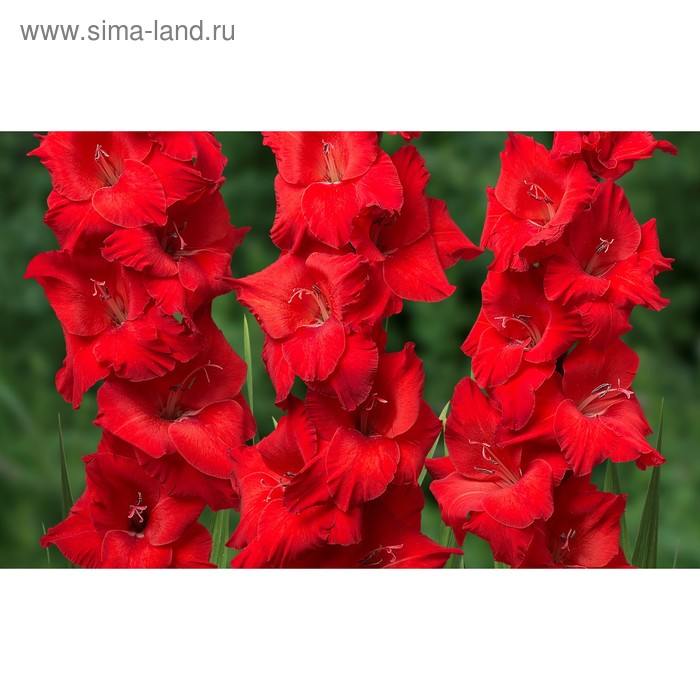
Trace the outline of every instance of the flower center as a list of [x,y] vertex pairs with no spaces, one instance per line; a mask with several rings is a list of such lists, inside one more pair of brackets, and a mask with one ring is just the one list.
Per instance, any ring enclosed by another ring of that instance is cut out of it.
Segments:
[[[268,488],[269,490],[264,502],[267,503],[276,498],[282,498],[285,490],[291,481],[297,474],[293,472],[287,471],[271,484],[266,481],[266,477],[260,478],[260,483],[264,488]],[[273,497],[274,492],[280,488],[281,494]]]
[[128,517],[131,521],[130,531],[137,534],[142,532],[145,528],[147,519],[144,516],[144,512],[147,508],[147,505],[142,504],[142,493],[137,491],[138,497],[137,503],[129,506]]
[[370,567],[391,565],[397,561],[396,551],[401,549],[404,545],[400,544],[385,546],[380,545],[380,546],[373,550],[358,562],[360,565]]
[[605,414],[610,407],[625,399],[629,399],[635,392],[621,387],[619,378],[617,381],[617,387],[613,387],[612,383],[603,383],[596,387],[591,391],[589,396],[582,400],[578,405],[579,410],[587,417],[592,418]]
[[503,462],[494,452],[490,444],[468,439],[469,444],[482,446],[481,454],[484,461],[495,468],[486,467],[472,466],[475,471],[495,477],[491,480],[500,482],[502,486],[508,486],[517,484],[523,472],[518,468],[519,475],[516,475],[514,471]]
[[536,201],[541,202],[543,217],[542,223],[545,224],[549,222],[554,216],[556,212],[552,198],[548,196],[542,187],[535,183],[531,183],[524,179],[523,182],[528,188],[526,194]]
[[324,178],[329,183],[339,183],[342,179],[342,170],[334,157],[333,152],[334,146],[330,143],[322,140],[323,152],[323,156],[325,163],[325,169]]
[[359,429],[362,434],[368,436],[373,433],[373,426],[370,420],[370,416],[377,403],[382,404],[388,404],[388,400],[382,398],[375,392],[367,399],[359,411],[360,421]]
[[118,180],[120,173],[114,162],[110,160],[110,156],[104,149],[101,144],[97,144],[94,156],[94,160],[97,168],[98,176],[107,186],[113,186]]
[[585,268],[584,272],[592,276],[603,277],[613,266],[615,262],[611,263],[600,257],[607,253],[614,242],[615,239],[608,240],[603,238],[599,238],[600,242],[596,248],[594,254],[589,261]]
[[314,284],[311,289],[301,288],[294,288],[291,296],[288,301],[289,305],[296,299],[302,303],[313,315],[314,322],[310,324],[304,324],[302,325],[320,326],[330,317],[331,313],[330,305],[318,285]]
[[571,553],[570,546],[570,541],[576,536],[576,530],[570,528],[567,533],[561,532],[559,537],[556,541],[552,554],[554,563],[561,563]]
[[93,292],[92,296],[99,296],[100,300],[104,303],[108,313],[116,325],[120,325],[127,320],[124,306],[121,300],[115,300],[110,293],[105,281],[100,281],[90,278],[90,281],[93,282]]
[[206,378],[207,382],[211,382],[208,371],[209,368],[215,368],[223,370],[223,367],[207,361],[207,364],[198,367],[188,374],[182,382],[170,387],[170,391],[166,404],[161,410],[160,415],[166,420],[175,421],[182,417],[186,412],[185,408],[181,406],[179,402],[183,394],[191,389],[197,378],[197,373],[202,372]]
[[501,321],[501,328],[506,330],[506,325],[509,321],[516,324],[521,328],[525,329],[529,337],[518,341],[526,344],[525,351],[532,349],[541,339],[542,335],[537,327],[531,321],[531,316],[523,314],[518,314],[511,316],[498,316],[494,319]]

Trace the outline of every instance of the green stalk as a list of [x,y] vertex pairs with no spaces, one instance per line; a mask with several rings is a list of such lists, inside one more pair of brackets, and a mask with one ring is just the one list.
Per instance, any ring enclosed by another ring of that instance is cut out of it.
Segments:
[[[639,531],[632,558],[632,565],[639,568],[657,568],[659,513],[660,485],[660,467],[652,467],[652,470],[640,524]],[[657,452],[661,449],[663,422],[664,403],[662,399],[656,446]]]

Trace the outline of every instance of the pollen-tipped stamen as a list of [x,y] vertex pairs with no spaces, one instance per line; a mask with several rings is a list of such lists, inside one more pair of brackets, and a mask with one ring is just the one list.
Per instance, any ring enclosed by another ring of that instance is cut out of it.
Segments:
[[305,296],[310,296],[315,305],[306,306],[315,313],[317,322],[315,325],[320,325],[330,318],[331,312],[330,307],[318,284],[314,284],[311,289],[303,288],[295,288],[287,303],[290,304],[296,299],[303,302]]
[[100,300],[104,303],[107,308],[109,314],[117,324],[122,324],[127,320],[127,316],[124,310],[111,295],[105,281],[100,281],[90,277],[90,281],[93,282],[93,292],[92,296],[99,296]]
[[175,420],[182,415],[182,410],[178,407],[178,403],[183,393],[189,391],[197,378],[197,372],[203,372],[209,384],[211,381],[207,368],[214,368],[223,370],[222,366],[209,362],[204,365],[201,365],[193,370],[184,378],[182,382],[171,387],[167,402],[161,412],[161,416],[167,420]]
[[605,414],[610,407],[619,402],[624,398],[630,399],[634,394],[633,390],[622,388],[618,378],[616,388],[609,382],[603,383],[592,389],[589,395],[578,404],[578,408],[585,417],[593,418]]
[[336,162],[332,152],[334,147],[331,143],[322,140],[323,148],[323,155],[326,167],[326,180],[330,183],[339,183],[342,178],[342,174],[341,170]]
[[94,158],[98,171],[99,178],[104,181],[107,186],[111,186],[115,184],[119,178],[120,174],[114,163],[110,160],[110,156],[104,149],[101,144],[97,144],[95,149]]
[[501,321],[501,328],[505,330],[508,321],[518,324],[526,330],[530,337],[526,339],[527,345],[525,349],[526,351],[531,349],[541,340],[542,335],[537,327],[527,319],[531,319],[531,316],[523,314],[517,314],[510,316],[500,316],[494,317],[496,321]]
[[545,208],[545,221],[548,222],[554,217],[556,212],[553,201],[540,186],[535,183],[531,183],[526,180],[522,180],[527,187],[528,185],[527,195],[537,201],[542,202]]

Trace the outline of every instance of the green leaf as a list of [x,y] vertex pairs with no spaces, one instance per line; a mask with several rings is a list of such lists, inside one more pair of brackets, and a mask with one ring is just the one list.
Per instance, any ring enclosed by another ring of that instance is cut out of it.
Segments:
[[[51,568],[50,547],[46,547],[46,552],[48,564],[48,568]],[[43,535],[45,536],[47,531],[46,530],[45,525],[42,520],[42,525]]]
[[497,569],[509,569],[512,568],[508,565],[504,563],[494,560],[494,568]]
[[[453,548],[459,548],[453,531],[451,527],[445,525],[442,532],[440,540],[440,545],[444,547]],[[447,561],[444,568],[449,569],[456,568],[461,569],[465,569],[464,559],[463,555],[452,554]]]
[[[640,524],[639,531],[632,558],[632,565],[639,568],[657,568],[657,563],[660,489],[660,467],[652,467],[652,469]],[[663,426],[663,415],[664,403],[662,399],[656,446],[656,450],[660,452]]]
[[[447,413],[449,409],[450,404],[449,400],[445,405],[440,414],[439,417],[442,423],[442,429],[440,433],[437,437],[425,459],[431,459],[434,455],[441,437],[444,433],[444,431]],[[418,478],[418,485],[421,486],[427,473],[426,467],[424,465]]]
[[678,555],[680,542],[680,536],[677,540],[677,541],[675,549],[673,562],[672,567],[674,569],[676,568],[677,564]]
[[213,516],[211,526],[211,530],[213,543],[212,548],[211,562],[219,568],[228,568],[228,562],[230,557],[230,553],[226,547],[226,543],[230,536],[229,528],[230,526],[230,512],[227,508],[216,512]]
[[278,423],[277,419],[273,416],[272,415],[271,419],[273,423],[274,429],[276,429],[278,425]]
[[67,469],[67,464],[65,454],[65,449],[60,414],[58,414],[58,425],[59,439],[60,455],[61,473],[62,495],[62,512],[64,520],[67,517],[74,502],[71,490],[70,482]]
[[248,398],[248,402],[252,413],[254,413],[254,397],[253,384],[252,359],[249,328],[246,315],[244,313],[243,320],[243,332],[244,354],[244,359],[247,366],[247,372],[246,381]]
[[[605,492],[613,493],[618,495],[622,494],[622,492],[617,465],[608,459],[606,465],[605,479],[603,488]],[[620,521],[620,543],[627,559],[629,560],[631,548],[625,515],[623,511]]]

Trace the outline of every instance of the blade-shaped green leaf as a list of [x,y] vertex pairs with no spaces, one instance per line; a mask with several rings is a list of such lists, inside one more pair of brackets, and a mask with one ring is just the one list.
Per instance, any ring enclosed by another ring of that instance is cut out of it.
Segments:
[[[48,568],[51,568],[51,566],[50,547],[46,547],[46,551],[48,566]],[[45,536],[47,531],[46,530],[45,525],[42,520],[42,525],[43,535]]]
[[[451,527],[445,525],[442,532],[440,540],[441,546],[451,548],[459,548],[453,531]],[[445,569],[457,568],[461,569],[465,568],[464,559],[464,555],[451,554],[444,567]]]
[[62,495],[62,512],[64,520],[67,517],[74,502],[71,490],[70,482],[67,469],[67,464],[65,454],[65,449],[60,414],[58,414],[58,427],[59,439],[60,457],[61,473]]
[[[603,488],[605,492],[613,493],[619,495],[623,492],[622,491],[617,465],[608,459],[606,465],[605,479]],[[623,511],[620,521],[620,543],[627,559],[629,560],[631,548],[625,515]]]
[[247,386],[248,402],[251,410],[254,414],[254,398],[253,383],[252,358],[249,328],[246,315],[244,313],[243,320],[243,332],[244,354],[244,359],[247,366],[246,384]]
[[[641,568],[657,568],[659,514],[660,478],[660,468],[657,466],[652,468],[643,511],[640,523],[639,531],[632,558],[633,566]],[[662,399],[656,446],[657,452],[661,449],[664,403]]]
[[[436,438],[426,458],[427,459],[431,459],[434,455],[441,437],[444,433],[444,431],[447,413],[449,409],[450,403],[449,400],[445,405],[440,414],[439,417],[442,423],[442,429]],[[424,465],[418,478],[418,485],[421,486],[427,473],[426,467]]]
[[219,568],[228,568],[228,562],[231,555],[230,551],[225,547],[230,535],[229,529],[230,525],[230,512],[227,508],[216,512],[213,516],[211,526],[211,531],[213,543],[212,548],[211,562]]
[[277,419],[273,416],[271,418],[273,423],[274,429],[276,429],[278,425],[278,423]]
[[504,563],[494,560],[494,568],[497,569],[509,569],[512,568],[508,565]]

